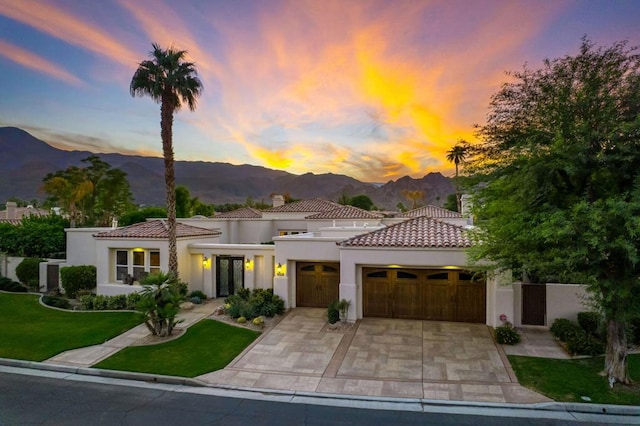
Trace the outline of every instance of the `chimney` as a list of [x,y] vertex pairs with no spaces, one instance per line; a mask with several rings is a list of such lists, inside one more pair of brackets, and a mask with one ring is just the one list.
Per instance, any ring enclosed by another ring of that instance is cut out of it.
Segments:
[[17,216],[17,203],[15,202],[10,201],[6,203],[6,218],[9,219],[17,219],[16,214]]
[[281,206],[285,204],[285,201],[283,195],[279,194],[275,194],[271,197],[272,201],[272,205],[273,207],[277,207]]

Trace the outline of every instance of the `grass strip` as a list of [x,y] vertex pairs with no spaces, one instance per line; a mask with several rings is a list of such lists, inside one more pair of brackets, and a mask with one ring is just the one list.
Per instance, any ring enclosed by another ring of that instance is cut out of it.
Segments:
[[[571,360],[563,360],[509,355],[508,357],[520,384],[560,402],[585,402],[621,405],[640,405],[640,386],[637,382],[631,386],[624,386],[616,385],[613,390],[609,388],[606,377],[600,374],[604,368],[604,356]],[[630,354],[628,358],[629,373],[632,380],[640,381],[640,354]]]
[[184,335],[168,342],[152,345],[129,347],[122,350],[92,367],[97,368],[186,377],[194,377],[223,368],[239,354],[261,334],[258,332],[230,325],[215,320],[205,319],[188,328]]
[[131,312],[66,312],[42,306],[39,302],[39,296],[31,294],[0,293],[0,320],[3,324],[0,328],[0,357],[34,361],[43,361],[67,350],[100,344],[128,330],[142,322],[142,318],[139,314]]

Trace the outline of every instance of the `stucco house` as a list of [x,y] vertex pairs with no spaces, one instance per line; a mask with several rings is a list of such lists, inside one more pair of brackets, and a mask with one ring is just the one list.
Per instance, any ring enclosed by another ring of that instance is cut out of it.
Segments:
[[[276,195],[272,209],[263,211],[247,208],[217,214],[211,218],[199,217],[177,220],[179,275],[194,290],[199,290],[211,297],[226,297],[241,288],[270,288],[285,301],[287,307],[327,307],[330,302],[343,298],[351,301],[348,317],[352,320],[370,316],[375,317],[474,322],[495,326],[500,324],[499,315],[504,314],[518,326],[523,315],[523,286],[512,282],[510,276],[478,277],[469,271],[466,252],[471,243],[465,232],[470,220],[458,213],[433,206],[427,206],[390,217],[321,199],[304,200],[286,204]],[[107,295],[122,294],[141,290],[135,281],[144,274],[168,269],[168,249],[166,220],[154,219],[143,223],[117,228],[79,228],[67,230],[67,265],[93,264],[97,267],[98,293]],[[568,294],[568,298],[571,312],[583,309],[573,307],[575,294]],[[551,321],[546,312],[544,321]]]

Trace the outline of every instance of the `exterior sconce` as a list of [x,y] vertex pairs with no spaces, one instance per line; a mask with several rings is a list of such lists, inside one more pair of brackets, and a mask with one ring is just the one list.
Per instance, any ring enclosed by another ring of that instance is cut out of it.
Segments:
[[246,259],[245,262],[245,269],[248,270],[252,270],[253,268],[253,261],[249,259]]
[[284,276],[285,274],[285,266],[284,266],[280,263],[278,263],[276,267],[276,275],[279,276]]
[[208,265],[209,260],[206,255],[205,257],[204,255],[202,262],[203,267],[206,268]]

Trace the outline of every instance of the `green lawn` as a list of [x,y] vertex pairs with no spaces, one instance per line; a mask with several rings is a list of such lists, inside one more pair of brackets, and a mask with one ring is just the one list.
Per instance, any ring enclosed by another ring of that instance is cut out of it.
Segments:
[[508,355],[509,360],[521,384],[547,396],[557,401],[568,402],[590,402],[582,400],[583,396],[589,397],[592,403],[627,405],[640,405],[640,376],[640,354],[628,355],[629,372],[631,379],[637,383],[631,387],[621,387],[617,384],[613,391],[609,387],[606,378],[598,374],[604,369],[604,357],[597,357],[575,360],[561,360]]
[[65,312],[45,307],[39,304],[39,296],[27,294],[0,293],[0,357],[36,361],[42,361],[67,350],[99,344],[124,332],[142,322],[142,318],[137,313],[129,312]]
[[179,338],[168,342],[154,345],[130,347],[126,348],[92,367],[97,368],[140,372],[185,377],[193,377],[224,368],[230,362],[252,342],[258,337],[260,333],[213,320],[205,319],[188,328],[185,334]]

